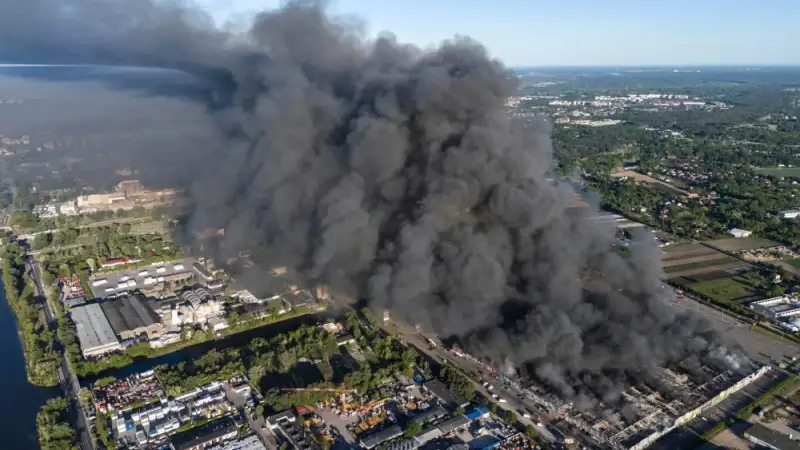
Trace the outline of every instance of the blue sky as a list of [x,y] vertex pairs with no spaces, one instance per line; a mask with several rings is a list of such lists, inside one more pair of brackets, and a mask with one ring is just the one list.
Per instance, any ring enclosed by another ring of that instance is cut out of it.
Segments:
[[[401,41],[428,47],[456,35],[468,35],[483,43],[493,55],[511,66],[595,65],[800,64],[800,47],[796,30],[800,19],[800,0],[449,0],[332,0],[333,12],[358,15],[367,21],[369,35],[391,30]],[[281,0],[195,0],[221,21],[230,16],[280,5]]]

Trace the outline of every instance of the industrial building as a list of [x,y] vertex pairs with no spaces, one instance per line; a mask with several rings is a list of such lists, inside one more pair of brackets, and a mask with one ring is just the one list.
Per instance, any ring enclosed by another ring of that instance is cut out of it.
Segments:
[[439,399],[446,408],[453,409],[466,407],[470,402],[459,396],[448,388],[438,379],[435,379],[424,382],[423,388]]
[[170,204],[179,199],[183,195],[181,191],[174,189],[148,190],[137,180],[127,180],[121,182],[115,187],[115,191],[111,193],[82,196],[77,198],[77,210],[82,214],[103,211],[131,210],[136,207],[150,208]]
[[229,417],[226,417],[175,435],[171,437],[171,446],[173,450],[197,450],[206,449],[212,445],[226,442],[235,439],[238,434],[238,429],[233,420]]
[[122,347],[114,332],[110,323],[99,304],[94,303],[77,306],[69,310],[69,314],[75,324],[79,341],[83,355],[85,358],[99,356],[111,352],[121,350]]
[[764,375],[770,370],[770,366],[765,366],[746,376],[738,372],[728,370],[719,371],[707,366],[685,368],[682,364],[672,370],[668,368],[662,370],[659,389],[655,390],[643,385],[629,388],[620,395],[626,404],[627,416],[617,413],[611,417],[601,417],[587,411],[578,410],[570,403],[557,405],[557,409],[564,420],[582,431],[592,438],[611,449],[643,450],[669,432],[688,423],[699,415]]
[[113,330],[121,339],[126,340],[145,335],[150,339],[159,337],[165,330],[160,318],[153,310],[146,299],[142,295],[135,294],[101,302],[100,306],[108,319]]
[[217,444],[210,447],[206,447],[205,450],[266,450],[266,448],[255,434],[242,439],[227,442],[223,444]]
[[754,444],[759,448],[779,450],[800,450],[800,440],[793,436],[784,434],[766,427],[760,424],[754,424],[743,433],[743,437]]
[[748,237],[752,235],[752,231],[741,229],[735,228],[728,230],[728,234],[729,234],[735,238],[741,238]]
[[290,410],[288,410],[269,417],[265,418],[266,425],[281,439],[287,442],[296,450],[319,450],[319,447],[308,434],[303,426],[297,422],[297,416]]
[[402,429],[397,425],[393,425],[378,432],[370,434],[361,438],[360,441],[360,445],[368,450],[374,448],[383,443],[391,440],[403,435]]
[[780,296],[756,301],[750,303],[750,308],[760,313],[776,319],[790,317],[800,315],[800,301],[796,295],[784,295]]
[[794,219],[800,216],[800,210],[783,210],[785,211],[780,211],[778,214],[779,217],[785,219]]

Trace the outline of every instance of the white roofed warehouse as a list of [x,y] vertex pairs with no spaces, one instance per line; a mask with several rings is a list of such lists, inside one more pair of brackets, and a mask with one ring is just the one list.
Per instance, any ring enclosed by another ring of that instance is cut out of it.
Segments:
[[69,314],[75,324],[78,338],[84,358],[99,356],[103,354],[123,349],[112,328],[110,323],[99,304],[95,303],[91,303],[75,307],[69,310]]

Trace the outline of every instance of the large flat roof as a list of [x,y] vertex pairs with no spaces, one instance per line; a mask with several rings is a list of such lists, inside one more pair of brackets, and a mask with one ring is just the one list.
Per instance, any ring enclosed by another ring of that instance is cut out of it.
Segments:
[[145,299],[137,295],[133,295],[125,297],[101,302],[100,306],[107,317],[113,330],[118,334],[149,326],[160,321],[159,316],[154,312]]
[[774,448],[782,450],[795,449],[800,449],[800,441],[792,439],[789,435],[784,434],[768,428],[760,424],[756,423],[744,432],[745,437],[749,436],[763,443],[769,444]]
[[72,308],[69,312],[72,319],[75,323],[78,337],[81,347],[84,353],[92,349],[114,344],[119,344],[110,323],[99,304],[95,303],[91,303]]

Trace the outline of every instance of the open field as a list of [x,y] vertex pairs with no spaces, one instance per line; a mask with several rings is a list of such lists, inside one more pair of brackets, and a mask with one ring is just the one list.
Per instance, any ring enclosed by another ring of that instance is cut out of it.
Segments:
[[676,271],[668,273],[668,277],[671,281],[682,277],[691,279],[695,282],[712,280],[729,277],[739,272],[747,269],[747,265],[737,260],[731,260],[732,262],[724,264]]
[[689,243],[671,247],[665,250],[662,256],[662,263],[668,278],[677,284],[683,285],[729,277],[739,269],[748,265],[719,251],[698,243]]
[[772,168],[758,168],[754,171],[760,174],[781,177],[800,177],[800,168],[796,167],[776,167]]
[[711,299],[721,302],[731,302],[750,297],[756,294],[753,289],[749,286],[732,278],[723,278],[719,279],[694,283],[684,286],[686,289],[703,295]]
[[686,191],[677,187],[667,183],[638,172],[629,170],[626,170],[615,173],[614,176],[619,177],[628,177],[640,182],[644,182],[650,184],[666,189],[670,192],[685,195],[690,194]]
[[784,261],[782,261],[789,265],[795,268],[800,268],[800,259],[789,259]]
[[779,243],[767,239],[750,236],[752,237],[740,238],[728,238],[706,241],[703,243],[722,251],[733,252],[744,250],[749,250],[761,248],[765,248],[779,246]]
[[684,262],[680,260],[681,264],[671,265],[664,264],[664,271],[668,274],[688,271],[698,269],[703,269],[716,266],[727,265],[733,262],[738,262],[734,259],[729,257],[718,258],[711,254],[711,259],[707,258],[691,262]]
[[711,254],[721,254],[717,251],[698,243],[686,243],[672,246],[665,248],[662,258],[665,261]]

